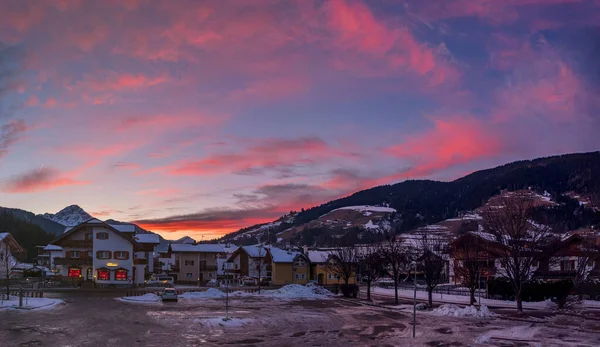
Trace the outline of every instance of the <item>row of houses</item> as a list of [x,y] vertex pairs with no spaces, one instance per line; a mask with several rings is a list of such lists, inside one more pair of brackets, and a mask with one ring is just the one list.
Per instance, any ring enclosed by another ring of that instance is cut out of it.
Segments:
[[[578,230],[563,235],[550,237],[547,241],[549,245],[542,254],[528,254],[525,250],[523,257],[535,257],[531,264],[533,268],[529,272],[531,279],[556,280],[577,280],[600,279],[600,235],[593,230]],[[506,246],[496,241],[493,236],[484,232],[477,232],[468,232],[452,240],[448,245],[448,253],[442,256],[447,262],[448,278],[450,283],[459,284],[464,281],[464,272],[459,270],[470,267],[477,269],[482,280],[506,276],[503,262],[507,253]],[[474,266],[470,266],[469,262],[478,262]],[[477,246],[477,254],[473,252]]]
[[218,244],[179,244],[171,243],[167,252],[162,253],[159,257],[161,268],[170,275],[174,277],[176,282],[183,283],[203,283],[214,279],[228,280],[234,283],[240,283],[247,279],[265,281],[275,285],[298,284],[305,284],[310,281],[325,285],[341,284],[340,279],[330,271],[328,265],[333,259],[327,251],[287,250],[266,245],[238,246]]
[[[339,278],[330,272],[327,264],[333,260],[328,252],[322,251],[288,250],[264,245],[244,246],[240,247],[228,244],[197,244],[191,239],[185,239],[178,243],[171,243],[166,252],[155,252],[160,242],[157,234],[137,233],[133,225],[111,225],[97,219],[93,218],[67,230],[50,244],[38,247],[39,252],[35,264],[46,271],[48,276],[57,276],[97,287],[129,286],[143,284],[154,274],[166,274],[173,277],[176,283],[204,284],[212,280],[227,280],[233,283],[240,283],[250,280],[258,280],[275,285],[302,284],[312,281],[325,285],[340,284]],[[14,253],[24,251],[9,233],[3,233],[2,248],[10,247]],[[16,258],[12,257],[11,268],[16,264]]]

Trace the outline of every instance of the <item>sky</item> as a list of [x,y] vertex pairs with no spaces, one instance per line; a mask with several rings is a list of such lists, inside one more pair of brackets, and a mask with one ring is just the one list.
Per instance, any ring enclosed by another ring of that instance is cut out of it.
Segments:
[[600,149],[600,0],[331,0],[162,1],[122,0],[88,1],[80,0],[1,0],[0,5],[0,206],[19,208],[37,213],[54,212],[75,203],[97,218],[135,222],[172,240],[186,234],[199,239],[210,239],[252,224],[270,221],[290,211],[313,206],[369,187],[412,179],[452,180],[475,171],[514,161],[566,153],[594,151]]

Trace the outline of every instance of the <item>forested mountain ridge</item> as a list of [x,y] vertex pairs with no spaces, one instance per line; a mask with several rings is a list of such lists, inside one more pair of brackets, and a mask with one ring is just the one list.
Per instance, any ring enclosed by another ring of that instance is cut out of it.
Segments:
[[[588,208],[600,208],[600,152],[591,152],[562,155],[514,162],[493,168],[475,172],[450,182],[444,182],[428,180],[408,180],[400,183],[375,187],[357,192],[349,196],[301,211],[294,215],[292,225],[285,225],[286,229],[292,227],[296,228],[306,226],[306,232],[315,234],[327,232],[327,226],[320,226],[318,233],[310,231],[309,223],[334,210],[342,207],[360,205],[388,206],[397,210],[399,216],[390,216],[399,222],[394,225],[395,232],[405,232],[419,227],[455,217],[462,212],[474,210],[484,204],[488,199],[504,190],[528,189],[547,194],[557,200],[565,201],[577,196],[585,200]],[[230,235],[234,235],[241,240],[244,233],[240,231],[224,236],[221,240],[231,240]],[[284,233],[283,225],[274,228],[274,234]],[[566,221],[564,226],[581,224]],[[256,230],[254,226],[242,230]],[[560,215],[567,216],[564,210]]]

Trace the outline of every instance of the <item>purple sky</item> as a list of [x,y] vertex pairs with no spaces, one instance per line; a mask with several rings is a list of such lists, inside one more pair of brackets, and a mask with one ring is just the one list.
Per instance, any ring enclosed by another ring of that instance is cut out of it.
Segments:
[[33,1],[7,0],[0,2],[0,98],[0,205],[41,213],[57,211],[69,204],[77,204],[98,218],[134,221],[171,239],[185,234],[206,239],[258,222],[270,221],[293,209],[305,208],[375,185],[402,181],[408,178],[454,179],[470,172],[516,160],[573,152],[598,150],[600,145],[600,0],[546,0],[330,1],[296,0],[200,1],[80,0]]

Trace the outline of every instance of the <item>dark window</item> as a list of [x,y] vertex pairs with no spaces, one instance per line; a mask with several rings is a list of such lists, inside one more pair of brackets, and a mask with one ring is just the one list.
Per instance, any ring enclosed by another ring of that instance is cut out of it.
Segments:
[[111,257],[111,252],[109,251],[97,251],[96,256],[99,259],[110,259]]
[[100,232],[96,234],[96,238],[99,239],[104,240],[108,239],[108,233],[104,232]]
[[86,232],[85,236],[85,240],[92,240],[93,238],[93,233],[91,232]]
[[130,259],[129,258],[129,252],[125,251],[115,251],[114,254],[113,253],[115,259],[124,260]]

